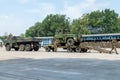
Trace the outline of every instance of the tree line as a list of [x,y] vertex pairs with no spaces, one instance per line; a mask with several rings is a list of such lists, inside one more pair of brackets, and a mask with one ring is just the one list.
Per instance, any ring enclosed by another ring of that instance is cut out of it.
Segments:
[[113,10],[107,9],[101,11],[100,10],[94,11],[90,13],[83,14],[82,16],[77,19],[75,19],[71,21],[71,19],[65,15],[57,14],[53,14],[47,15],[43,21],[41,22],[37,22],[32,26],[28,29],[26,30],[25,35],[27,37],[37,37],[42,36],[40,37],[45,36],[54,36],[56,31],[56,30],[61,29],[65,29],[70,30],[68,31],[72,34],[95,34],[112,33],[119,33],[120,31],[120,18],[118,14]]

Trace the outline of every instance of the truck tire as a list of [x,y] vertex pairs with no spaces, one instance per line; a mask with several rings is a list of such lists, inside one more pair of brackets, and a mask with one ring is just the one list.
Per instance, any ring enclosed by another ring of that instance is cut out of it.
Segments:
[[9,44],[4,47],[6,47],[6,51],[10,51],[11,49],[10,45]]
[[18,52],[19,48],[14,48],[16,52],[17,50]]
[[70,45],[74,45],[74,40],[71,38],[67,40],[67,44]]
[[27,51],[31,51],[32,49],[30,44],[26,44],[25,47],[26,52]]
[[78,46],[76,49],[76,52],[81,52],[81,50]]
[[20,52],[21,51],[24,51],[25,49],[25,45],[23,44],[22,43],[19,47]]
[[73,51],[76,52],[76,48],[73,48]]
[[73,52],[73,49],[70,47],[68,47],[67,50],[67,52]]
[[55,46],[52,50],[53,52],[57,52],[57,48]]
[[34,44],[33,47],[34,51],[38,51],[39,49],[39,44]]

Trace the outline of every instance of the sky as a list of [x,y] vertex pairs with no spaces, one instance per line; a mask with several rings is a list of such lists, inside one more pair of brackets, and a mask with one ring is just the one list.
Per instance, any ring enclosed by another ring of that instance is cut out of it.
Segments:
[[113,10],[120,15],[120,11],[119,6],[120,0],[0,0],[0,35],[3,35],[7,33],[7,34],[12,33],[14,35],[20,35],[21,33],[25,33],[26,30],[30,28],[29,27],[33,26],[36,22],[41,22],[47,15],[52,14],[65,14],[68,18],[69,16],[71,20],[81,17],[81,15],[85,13],[89,13],[96,10],[103,10],[107,8]]

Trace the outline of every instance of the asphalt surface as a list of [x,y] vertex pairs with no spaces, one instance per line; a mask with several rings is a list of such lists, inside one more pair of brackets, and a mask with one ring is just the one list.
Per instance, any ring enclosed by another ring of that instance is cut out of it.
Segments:
[[38,60],[32,59],[27,59],[21,58],[23,59],[15,59],[0,61],[0,80],[119,80],[120,78],[120,60],[113,60],[115,61],[110,60],[106,60],[90,59],[56,59],[36,59]]

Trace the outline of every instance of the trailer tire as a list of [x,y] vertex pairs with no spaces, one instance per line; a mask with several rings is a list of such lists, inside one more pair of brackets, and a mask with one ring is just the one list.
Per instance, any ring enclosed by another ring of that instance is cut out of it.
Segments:
[[11,49],[10,45],[8,44],[4,47],[6,47],[6,51],[10,51]]
[[19,47],[20,52],[21,51],[24,51],[25,49],[25,45],[23,44],[22,43]]
[[34,47],[34,51],[38,51],[39,49],[39,47]]
[[87,49],[86,48],[82,48],[81,51],[83,52],[87,52]]
[[84,48],[84,52],[87,52],[89,50],[85,49]]
[[50,52],[50,47],[45,47],[45,51],[47,52]]
[[38,51],[39,49],[39,44],[34,44],[33,47],[34,51]]

